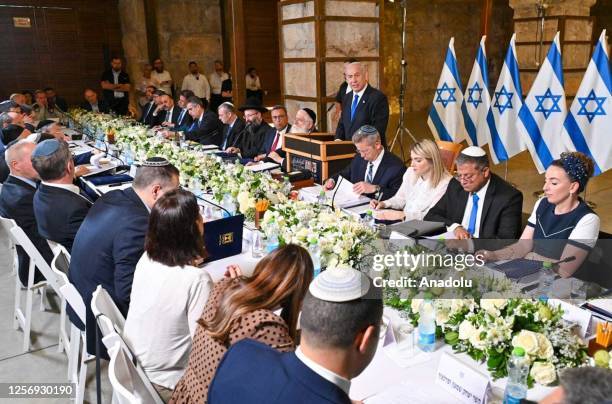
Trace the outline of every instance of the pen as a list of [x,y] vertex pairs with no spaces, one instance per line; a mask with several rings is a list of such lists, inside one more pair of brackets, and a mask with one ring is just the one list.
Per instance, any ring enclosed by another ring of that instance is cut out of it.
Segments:
[[113,187],[117,187],[122,185],[132,183],[132,181],[123,181],[125,182],[121,182],[108,185],[109,188]]
[[379,190],[378,196],[376,200],[377,204],[376,202],[376,208],[374,209],[378,209],[378,205],[379,205],[381,198],[382,200],[382,194],[383,196],[382,190]]

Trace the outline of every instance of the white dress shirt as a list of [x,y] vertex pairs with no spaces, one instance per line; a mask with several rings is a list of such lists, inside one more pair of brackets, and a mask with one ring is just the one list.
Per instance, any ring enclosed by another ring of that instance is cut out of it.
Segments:
[[[119,81],[119,76],[121,72],[122,71],[116,72],[115,70],[111,69],[113,76],[113,84],[120,84]],[[120,91],[114,91],[114,98],[122,98],[125,96],[124,92]]]
[[213,285],[211,278],[206,270],[192,266],[178,267],[169,267],[151,260],[145,252],[136,266],[133,281],[130,300],[130,307],[124,329],[126,339],[152,382],[170,389],[174,388],[186,369],[192,345],[192,339],[198,326],[197,321],[201,315]]
[[329,370],[313,361],[304,355],[299,345],[295,351],[296,357],[306,366],[323,378],[327,380],[337,386],[341,389],[348,395],[349,393],[351,382],[347,379]]
[[445,173],[436,187],[433,188],[429,180],[426,181],[415,173],[413,168],[409,167],[406,171],[403,177],[402,183],[396,195],[384,202],[385,206],[392,209],[403,209],[406,221],[411,220],[422,220],[431,208],[439,201],[446,191],[449,182],[452,178],[450,174]]
[[271,145],[271,147],[274,143],[274,141],[278,136],[277,144],[275,150],[282,149],[282,147],[284,143],[284,136],[287,132],[288,126],[290,125],[286,125],[285,128],[279,131],[276,131],[275,139],[274,138],[273,141]]
[[167,81],[172,81],[172,78],[169,72],[165,70],[159,73],[154,69],[151,74],[151,79],[158,83],[158,88],[165,92],[165,94],[172,95],[171,83],[167,84],[161,84],[162,82]]
[[182,84],[181,90],[191,90],[195,95],[200,98],[205,98],[210,101],[210,86],[208,80],[205,75],[199,74],[195,75],[191,74],[187,74],[184,78]]
[[[475,226],[474,233],[472,236],[474,238],[478,238],[479,236],[482,211],[484,204],[487,189],[490,183],[490,178],[485,185],[475,194],[478,195],[478,207]],[[470,219],[473,203],[473,193],[470,193],[468,197],[467,202],[461,224],[455,223],[448,227],[448,231],[454,231],[457,227],[461,226],[467,230],[469,226]]]
[[[352,105],[356,94],[358,97],[358,104],[362,101],[362,97],[368,86],[367,82],[366,84],[360,92],[354,93],[355,92],[351,89],[352,92],[353,91],[353,96],[352,94],[350,104],[352,108]],[[350,85],[346,88],[350,89]]]
[[229,79],[229,75],[224,72],[220,75],[216,73],[218,72],[214,72],[209,75],[209,82],[211,89],[211,93],[214,94],[219,95],[221,94],[222,82],[225,80]]
[[37,184],[36,181],[23,177],[11,174],[8,174],[26,183],[34,188],[37,188]]
[[261,87],[260,80],[258,76],[253,77],[252,78],[250,74],[246,74],[245,80],[246,84],[245,85],[247,90],[256,91],[261,89]]
[[[372,173],[372,179],[374,179],[376,175],[379,166],[382,160],[383,156],[385,152],[383,148],[380,153],[376,159],[372,162],[373,166]],[[368,182],[367,181],[368,173],[370,162],[367,162],[366,168],[364,176],[364,181]]]

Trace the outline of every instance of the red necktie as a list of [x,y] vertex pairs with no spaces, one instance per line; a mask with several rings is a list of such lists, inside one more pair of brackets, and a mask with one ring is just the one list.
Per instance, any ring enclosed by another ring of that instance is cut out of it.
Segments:
[[270,150],[270,152],[272,152],[276,150],[278,142],[280,135],[280,133],[278,132],[276,132],[275,138]]

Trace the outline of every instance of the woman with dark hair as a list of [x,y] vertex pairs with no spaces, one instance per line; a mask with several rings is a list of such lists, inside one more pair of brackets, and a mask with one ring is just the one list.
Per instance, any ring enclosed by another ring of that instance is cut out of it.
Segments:
[[[247,338],[256,340],[284,352],[294,350],[298,317],[302,306],[302,302],[313,276],[313,264],[309,254],[304,248],[294,245],[286,245],[263,258],[257,265],[252,276],[248,278],[225,279],[216,284],[200,320],[188,366],[183,377],[176,387],[170,403],[206,403],[207,392],[218,365],[229,347],[239,341]],[[280,316],[274,312],[281,308]]]
[[537,201],[519,242],[497,251],[480,251],[487,261],[494,261],[524,257],[528,259],[553,262],[574,256],[573,260],[559,264],[558,273],[563,278],[571,277],[579,269],[598,239],[600,219],[579,195],[585,188],[589,178],[593,175],[594,165],[590,158],[579,152],[561,153],[560,158],[552,162],[546,171],[543,189],[545,197]]
[[125,336],[148,376],[166,402],[186,368],[197,323],[213,285],[210,275],[204,270],[196,266],[205,256],[203,236],[203,223],[195,196],[188,191],[177,189],[163,195],[152,208],[145,243],[145,251],[135,269],[130,299],[130,305],[125,326]]

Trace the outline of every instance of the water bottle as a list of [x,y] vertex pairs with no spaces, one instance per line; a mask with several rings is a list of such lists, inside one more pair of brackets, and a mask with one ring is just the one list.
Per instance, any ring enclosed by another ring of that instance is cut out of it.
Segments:
[[327,199],[326,194],[324,189],[321,189],[321,190],[318,196],[317,197],[317,203],[320,208],[322,208],[327,205]]
[[433,352],[435,349],[435,336],[436,332],[435,315],[435,308],[431,298],[425,298],[421,304],[419,310],[418,335],[418,345],[421,350],[425,352]]
[[541,268],[540,273],[538,289],[538,298],[542,301],[546,302],[551,294],[552,285],[554,281],[555,277],[555,272],[553,271],[553,267],[552,262],[544,261]]
[[273,252],[275,250],[279,247],[279,240],[277,235],[278,233],[278,228],[275,226],[270,226],[267,232],[266,252],[269,253]]
[[124,154],[125,160],[125,164],[129,166],[133,165],[134,161],[133,153],[131,149],[131,146],[128,144],[125,150]]
[[527,379],[529,371],[529,365],[525,357],[525,352],[523,348],[517,347],[513,349],[513,350],[507,366],[508,372],[508,380],[504,395],[503,404],[519,404],[522,399],[526,398],[528,386],[527,385]]
[[374,215],[373,217],[373,213],[371,210],[367,210],[369,211],[366,211],[362,219],[363,224],[369,227],[370,228],[374,228],[375,222]]
[[318,243],[314,242],[310,244],[308,249],[312,260],[313,262],[314,273],[314,277],[318,276],[320,274],[321,270],[321,252]]
[[221,204],[224,209],[223,217],[229,217],[234,215],[235,213],[236,207],[233,198],[232,199],[231,194],[228,193],[224,195],[224,196]]

